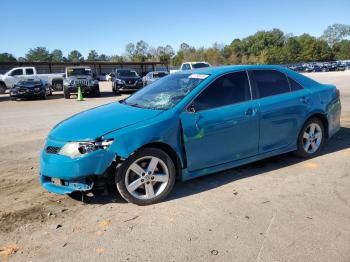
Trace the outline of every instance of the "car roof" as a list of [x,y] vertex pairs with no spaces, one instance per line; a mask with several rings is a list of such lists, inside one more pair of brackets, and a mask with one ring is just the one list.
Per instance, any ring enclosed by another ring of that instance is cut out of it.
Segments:
[[233,65],[229,66],[225,66],[211,67],[198,68],[200,69],[186,70],[178,71],[177,73],[187,74],[190,73],[201,74],[216,75],[223,74],[229,72],[245,70],[264,69],[275,69],[279,70],[286,71],[286,68],[282,66],[274,65]]

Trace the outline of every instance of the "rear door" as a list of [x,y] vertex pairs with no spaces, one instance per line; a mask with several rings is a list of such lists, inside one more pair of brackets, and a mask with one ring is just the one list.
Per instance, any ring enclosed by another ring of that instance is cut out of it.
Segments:
[[226,163],[258,154],[258,140],[259,134],[257,110],[257,102],[251,99],[250,86],[246,71],[238,72],[230,73],[220,77],[204,89],[197,97],[187,111],[181,113],[181,119],[184,136],[184,143],[186,151],[188,169],[192,171]]
[[304,88],[295,81],[282,72],[275,70],[253,70],[249,72],[251,78],[255,96],[260,106],[260,129],[259,152],[264,153],[290,146],[296,144],[300,127],[305,119],[305,117],[310,109],[309,100],[310,102],[310,92]]

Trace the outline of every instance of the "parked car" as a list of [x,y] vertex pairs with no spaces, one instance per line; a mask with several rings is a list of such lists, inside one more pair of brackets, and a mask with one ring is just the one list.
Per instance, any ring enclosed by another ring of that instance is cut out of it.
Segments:
[[200,62],[186,62],[181,64],[180,70],[170,70],[170,73],[174,73],[179,71],[183,71],[196,69],[208,67],[212,66],[208,63],[204,61]]
[[107,74],[106,77],[106,81],[113,81],[115,78],[115,73],[112,72],[112,73]]
[[66,67],[66,77],[64,80],[64,98],[69,99],[71,94],[78,94],[78,89],[80,86],[81,92],[85,95],[93,95],[97,97],[100,96],[100,90],[98,81],[94,79],[94,76],[90,67],[84,66],[78,66],[74,67]]
[[144,87],[145,86],[152,83],[169,74],[167,71],[154,71],[147,73],[142,79]]
[[107,81],[107,73],[102,73],[98,75],[97,74],[96,79],[99,81]]
[[19,98],[38,98],[45,99],[47,95],[48,96],[52,95],[52,91],[51,89],[45,81],[41,80],[30,79],[28,80],[22,80],[15,84],[10,90],[10,96],[11,100],[15,100]]
[[119,95],[123,92],[128,91],[135,91],[143,87],[142,79],[135,70],[127,69],[116,69],[115,73],[115,77],[116,77],[113,81],[112,86],[112,90],[115,94]]
[[111,175],[122,197],[128,201],[140,205],[154,204],[162,200],[171,192],[176,177],[182,181],[217,172],[269,157],[293,151],[301,157],[314,157],[320,153],[325,140],[333,136],[340,128],[340,116],[341,108],[338,88],[333,85],[321,84],[284,67],[255,65],[208,68],[171,74],[142,89],[124,100],[95,108],[73,116],[55,126],[49,134],[41,156],[40,179],[41,185],[49,191],[61,194],[90,190],[98,178]]
[[346,69],[346,65],[341,63],[337,64],[336,72],[337,71],[345,71]]
[[6,89],[9,89],[19,82],[23,80],[33,79],[39,81],[39,80],[46,81],[51,88],[55,91],[62,91],[63,87],[63,74],[38,74],[35,67],[17,67],[10,70],[3,75],[0,75],[0,94],[5,93]]

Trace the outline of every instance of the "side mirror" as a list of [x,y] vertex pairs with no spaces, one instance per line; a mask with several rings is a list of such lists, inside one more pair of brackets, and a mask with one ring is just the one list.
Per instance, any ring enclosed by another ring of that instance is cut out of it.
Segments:
[[197,110],[194,102],[193,101],[187,109],[188,112],[195,113],[197,112]]

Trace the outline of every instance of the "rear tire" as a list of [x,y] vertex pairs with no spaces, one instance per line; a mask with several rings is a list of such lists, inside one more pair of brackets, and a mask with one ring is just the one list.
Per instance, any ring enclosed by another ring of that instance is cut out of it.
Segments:
[[64,87],[63,86],[63,82],[57,81],[53,83],[52,86],[53,90],[56,91],[62,91]]
[[143,148],[130,156],[116,171],[116,184],[119,192],[126,201],[139,205],[149,205],[157,203],[163,200],[171,191],[175,182],[176,173],[175,166],[171,158],[162,150],[155,148]]
[[65,88],[64,91],[64,98],[66,99],[70,99],[70,94],[69,90]]
[[326,135],[324,125],[322,121],[318,118],[310,118],[304,125],[298,137],[297,145],[298,149],[294,152],[298,157],[308,158],[316,156],[320,153],[325,141]]

